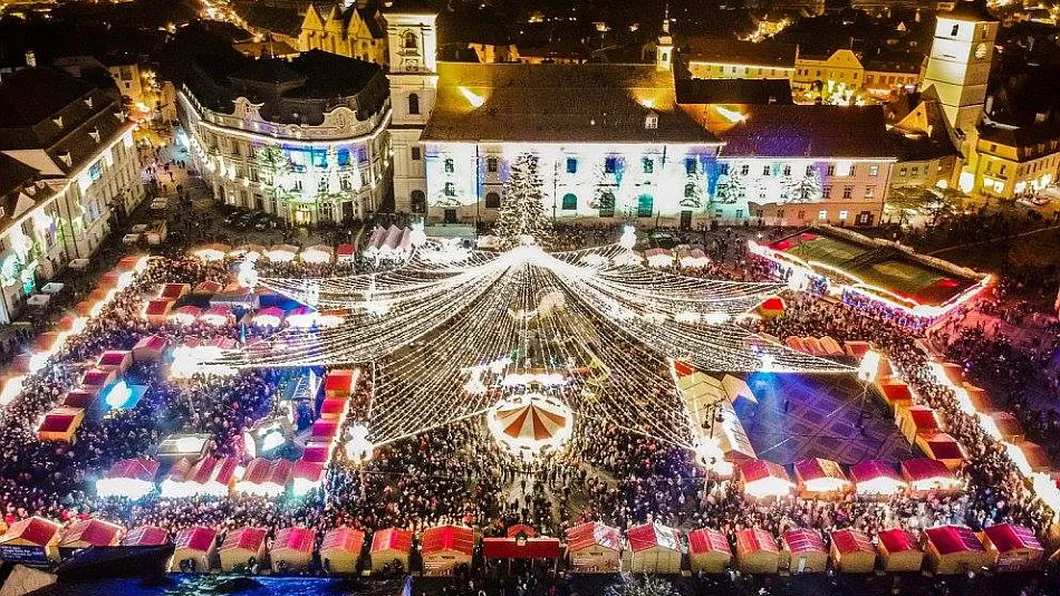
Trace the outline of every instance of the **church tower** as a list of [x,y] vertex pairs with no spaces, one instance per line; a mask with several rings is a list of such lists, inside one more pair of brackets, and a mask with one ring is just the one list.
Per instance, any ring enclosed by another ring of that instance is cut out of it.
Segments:
[[672,71],[673,49],[673,39],[670,32],[670,21],[668,8],[668,4],[666,4],[664,20],[662,26],[662,33],[658,38],[656,45],[656,70],[667,71]]
[[958,148],[965,158],[965,166],[960,183],[961,189],[970,188],[970,172],[975,160],[976,129],[983,116],[988,81],[999,22],[987,12],[982,0],[960,0],[952,12],[937,14],[937,23],[924,80],[925,89],[933,87],[948,123],[953,131]]
[[391,91],[392,121],[390,128],[394,165],[394,191],[395,209],[400,212],[426,214],[426,156],[420,138],[435,104],[438,83],[437,64],[436,10],[413,0],[395,1],[393,7],[385,11],[389,60],[389,79]]

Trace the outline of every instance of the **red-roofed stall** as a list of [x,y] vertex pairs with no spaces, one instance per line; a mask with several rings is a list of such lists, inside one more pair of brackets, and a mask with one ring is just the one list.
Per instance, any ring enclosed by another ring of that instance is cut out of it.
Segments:
[[905,381],[892,377],[877,379],[874,386],[884,400],[892,411],[896,412],[901,408],[907,408],[913,405],[913,397],[911,389]]
[[75,521],[65,529],[59,542],[60,555],[65,558],[82,549],[92,547],[102,547],[117,546],[120,542],[122,526],[94,518]]
[[876,549],[880,559],[883,570],[889,572],[919,572],[923,564],[924,553],[920,549],[916,536],[912,533],[899,528],[894,528],[878,532]]
[[121,541],[121,546],[158,546],[168,544],[169,540],[168,532],[164,529],[156,526],[139,526],[128,531]]
[[210,528],[202,527],[192,527],[178,531],[173,541],[175,549],[171,562],[170,571],[182,571],[182,564],[186,563],[190,565],[191,571],[206,572],[210,570],[210,561],[216,550],[216,532]]
[[161,359],[164,351],[168,346],[168,340],[158,335],[152,335],[143,338],[136,344],[132,350],[134,361],[139,362],[154,362]]
[[912,444],[918,435],[942,430],[942,423],[933,409],[927,406],[919,405],[914,405],[906,408],[899,408],[896,415],[896,422],[903,436]]
[[702,528],[688,532],[689,558],[692,572],[720,573],[730,566],[733,554],[728,539],[719,531],[707,528]]
[[319,415],[321,419],[337,421],[342,419],[345,415],[348,405],[346,400],[341,398],[325,398],[321,405]]
[[995,572],[1020,572],[1037,570],[1041,565],[1045,554],[1043,546],[1032,531],[1025,527],[1012,524],[998,524],[985,529],[983,533],[983,543],[994,564]]
[[682,555],[684,550],[680,532],[676,529],[656,523],[647,523],[628,529],[627,536],[630,553],[630,570],[634,573],[654,573],[673,574],[680,573]]
[[618,529],[596,522],[587,522],[571,528],[567,532],[567,553],[572,571],[580,573],[613,573],[620,571],[621,543],[621,536]]
[[86,391],[82,389],[74,389],[64,394],[63,399],[60,406],[70,408],[77,408],[87,410],[94,406],[98,396],[92,392]]
[[475,539],[474,531],[467,527],[451,525],[445,525],[428,528],[421,537],[420,553],[423,559],[424,575],[451,575],[461,565],[470,565],[474,549]]
[[321,463],[308,461],[302,459],[295,462],[290,473],[291,493],[296,496],[302,496],[306,494],[310,491],[320,486],[323,475],[323,466]]
[[818,458],[811,458],[794,463],[794,467],[797,489],[799,496],[809,499],[819,499],[840,498],[852,489],[852,484],[847,478],[840,466],[835,461]]
[[903,479],[909,484],[911,495],[917,498],[921,498],[932,492],[943,494],[951,494],[961,490],[961,482],[949,468],[941,461],[928,458],[914,458],[902,462],[901,469]]
[[557,538],[541,537],[528,533],[522,536],[511,535],[504,537],[490,537],[481,539],[483,556],[487,559],[557,559],[560,555],[560,542]]
[[131,351],[125,350],[109,350],[102,353],[99,357],[96,364],[96,368],[105,371],[113,371],[115,375],[119,376],[124,375],[131,365],[133,360]]
[[924,550],[928,559],[928,565],[931,570],[940,575],[963,573],[969,571],[979,571],[990,566],[992,558],[976,534],[969,527],[949,525],[924,530]]
[[261,563],[265,552],[265,544],[266,530],[252,527],[244,527],[229,532],[218,551],[222,570],[226,572],[231,572],[242,566],[251,567],[251,560],[255,563]]
[[298,572],[308,568],[312,560],[316,537],[316,533],[306,528],[294,527],[289,527],[280,530],[276,533],[269,552],[273,571],[280,573]]
[[76,432],[84,420],[85,410],[80,408],[60,407],[47,412],[38,428],[38,439],[42,441],[54,441],[72,443],[75,439]]
[[155,481],[161,462],[147,458],[131,458],[115,462],[103,476],[96,481],[96,487],[97,495],[103,497],[123,497],[136,500],[153,491],[155,487]]
[[831,532],[830,556],[835,569],[844,573],[870,573],[875,569],[876,552],[871,540],[865,533],[850,528]]
[[188,294],[191,290],[190,284],[182,283],[166,283],[160,290],[158,298],[174,301],[178,300]]
[[374,532],[370,552],[373,573],[382,571],[387,567],[398,567],[406,572],[409,568],[409,555],[412,543],[412,533],[407,530],[392,527]]
[[896,494],[908,488],[905,481],[900,477],[893,464],[877,460],[867,460],[850,466],[850,475],[855,487],[855,491],[860,495],[879,496],[884,497]]
[[779,566],[793,573],[822,573],[826,570],[828,559],[828,552],[821,534],[816,530],[805,528],[797,528],[785,532],[781,539],[781,552],[782,556]]
[[150,324],[157,325],[161,325],[165,323],[174,304],[174,300],[162,299],[150,300],[144,310],[144,316]]
[[324,385],[325,397],[348,399],[351,395],[354,387],[355,371],[348,369],[338,369],[329,371],[326,375]]
[[789,494],[795,486],[784,467],[771,461],[758,459],[752,459],[740,463],[739,468],[744,494],[757,499],[763,499],[781,496]]
[[956,470],[962,465],[966,457],[964,450],[954,437],[944,432],[939,431],[931,433],[917,435],[916,446],[930,458],[941,461],[951,470]]
[[777,573],[779,566],[779,550],[776,540],[768,531],[758,528],[749,528],[736,532],[736,555],[738,569],[743,573]]
[[238,492],[274,498],[283,494],[286,489],[294,463],[283,458],[274,460],[259,457],[252,460],[247,464],[241,479],[235,483],[234,491]]
[[80,383],[82,390],[98,395],[106,386],[115,380],[115,372],[112,370],[104,370],[96,368],[91,368],[82,375]]
[[320,548],[320,559],[326,570],[332,573],[353,574],[358,571],[358,565],[364,545],[364,535],[362,531],[343,526],[329,530],[324,536]]
[[60,536],[61,524],[42,517],[36,516],[14,522],[0,538],[0,559],[6,562],[20,563],[30,565],[46,565],[59,559],[58,543]]

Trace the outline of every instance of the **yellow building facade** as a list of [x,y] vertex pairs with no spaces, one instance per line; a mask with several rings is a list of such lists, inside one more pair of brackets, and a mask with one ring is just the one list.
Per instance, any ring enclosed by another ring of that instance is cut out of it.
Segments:
[[335,5],[324,18],[313,4],[307,8],[298,38],[298,49],[303,52],[315,49],[370,62],[383,66],[387,65],[386,25],[381,16],[376,12],[354,7],[343,12]]

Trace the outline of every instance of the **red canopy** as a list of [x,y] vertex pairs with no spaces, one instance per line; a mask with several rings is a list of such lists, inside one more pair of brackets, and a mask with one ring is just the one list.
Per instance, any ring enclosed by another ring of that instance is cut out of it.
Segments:
[[148,316],[155,316],[166,315],[169,311],[173,303],[173,300],[159,299],[154,299],[149,302],[145,310],[145,314]]
[[923,436],[922,440],[926,443],[931,455],[936,459],[942,460],[959,459],[963,459],[965,455],[959,443],[950,435],[944,432],[938,431]]
[[323,538],[320,549],[321,553],[339,550],[356,553],[360,553],[363,547],[364,541],[364,534],[362,531],[343,526],[328,531]]
[[732,555],[731,546],[725,536],[719,531],[707,528],[703,528],[692,531],[688,533],[689,547],[690,554],[695,554],[707,552],[724,552]]
[[147,458],[132,458],[115,462],[108,471],[105,476],[107,478],[119,478],[152,482],[155,478],[160,467],[160,462]]
[[371,548],[371,552],[377,552],[394,550],[400,552],[407,553],[410,551],[412,542],[412,533],[407,530],[396,528],[386,528],[388,529],[379,530],[374,533]]
[[337,245],[336,254],[341,257],[348,257],[354,255],[354,247],[352,244],[345,243]]
[[513,537],[494,537],[482,539],[483,556],[492,559],[513,559],[558,558],[560,554],[560,542],[557,538],[539,537],[527,538],[521,541]]
[[861,483],[874,480],[881,478],[887,478],[900,482],[902,481],[895,469],[893,464],[877,460],[866,460],[850,466],[850,474],[855,484]]
[[94,388],[101,388],[114,379],[114,373],[110,371],[93,368],[84,373],[81,380],[81,385],[85,387]]
[[95,401],[97,396],[93,393],[79,389],[75,389],[66,393],[61,404],[64,407],[86,409],[90,407]]
[[846,554],[856,552],[865,552],[870,553],[874,552],[873,546],[871,541],[867,535],[851,528],[831,532],[831,540],[841,554]]
[[261,547],[265,540],[266,532],[264,529],[251,527],[244,527],[228,533],[222,545],[220,550],[225,550],[238,549],[252,551],[257,551]]
[[311,553],[315,543],[316,533],[306,528],[294,527],[290,527],[279,530],[276,534],[273,542],[272,549],[289,549],[295,551],[306,553]]
[[329,441],[334,438],[338,431],[338,424],[336,420],[317,419],[312,425],[311,440],[322,441]]
[[323,468],[321,463],[303,460],[297,460],[294,464],[291,471],[291,478],[306,480],[312,482],[317,482],[321,479]]
[[879,386],[888,402],[911,402],[913,397],[909,385],[903,381],[897,380],[889,380],[879,384]]
[[207,552],[214,543],[216,536],[216,532],[211,529],[203,527],[194,527],[180,530],[175,537],[174,542],[176,549],[188,549],[203,552]]
[[40,546],[46,546],[54,539],[61,527],[59,523],[37,516],[14,522],[0,538],[1,542],[8,542],[14,540],[22,540]]
[[970,528],[963,526],[954,526],[950,525],[931,528],[924,530],[927,537],[941,555],[963,552],[986,552],[980,540]]
[[154,526],[140,526],[129,531],[120,543],[124,546],[155,546],[167,544],[169,540],[168,533],[164,529]]
[[335,370],[328,372],[325,378],[325,393],[340,393],[347,395],[352,391],[353,379],[353,370]]
[[788,550],[792,553],[801,553],[812,552],[825,553],[827,550],[823,539],[819,532],[805,528],[798,528],[784,532],[784,540]]
[[421,553],[425,555],[445,551],[455,551],[470,557],[473,553],[474,545],[474,531],[467,527],[448,525],[428,528],[421,537]]
[[112,366],[121,366],[130,355],[130,351],[118,350],[108,350],[101,354],[97,362],[97,366],[101,367]]
[[114,544],[121,527],[98,519],[93,518],[76,521],[66,529],[61,540],[61,545],[82,542],[95,546],[110,546]]
[[782,465],[766,460],[756,459],[750,459],[739,464],[741,473],[745,483],[753,482],[771,477],[790,481],[789,475]]
[[189,284],[177,283],[167,283],[162,289],[159,295],[159,298],[175,300],[181,297],[190,290]]
[[780,553],[775,539],[770,533],[763,529],[757,528],[747,528],[736,533],[736,543],[738,552],[746,553],[764,551],[774,553]]
[[915,535],[900,528],[893,528],[876,533],[879,541],[885,548],[890,553],[919,550],[916,537]]
[[1031,530],[1022,526],[1010,524],[999,524],[984,529],[985,533],[998,552],[1003,553],[1019,549],[1028,549],[1044,551],[1040,542]]
[[837,462],[830,460],[818,458],[811,458],[794,463],[794,467],[797,473],[798,477],[805,481],[827,478],[833,478],[846,481],[847,479],[841,468]]
[[51,410],[46,415],[37,432],[66,432],[74,423],[78,415],[82,413],[79,408],[62,407]]
[[567,537],[568,549],[572,551],[583,550],[598,545],[616,551],[621,551],[621,536],[618,529],[596,522],[587,522],[567,530]]
[[953,479],[955,474],[942,462],[936,459],[924,458],[915,458],[903,461],[901,465],[903,473],[909,481],[918,481],[927,480],[935,478],[944,478]]
[[681,544],[680,531],[659,524],[647,523],[634,527],[627,531],[630,548],[633,552],[639,552],[657,547],[680,551]]
[[260,457],[250,461],[246,467],[241,481],[256,484],[261,484],[270,483],[282,486],[286,485],[294,464],[290,460],[282,459],[271,460]]

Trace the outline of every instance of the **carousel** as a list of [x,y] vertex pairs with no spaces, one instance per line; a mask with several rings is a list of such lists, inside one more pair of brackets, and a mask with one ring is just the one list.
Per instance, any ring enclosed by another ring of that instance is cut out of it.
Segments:
[[487,425],[495,440],[514,456],[523,459],[532,459],[540,455],[558,451],[570,439],[573,425],[573,413],[569,407],[556,398],[534,392],[514,395],[506,397],[497,402],[486,414]]

